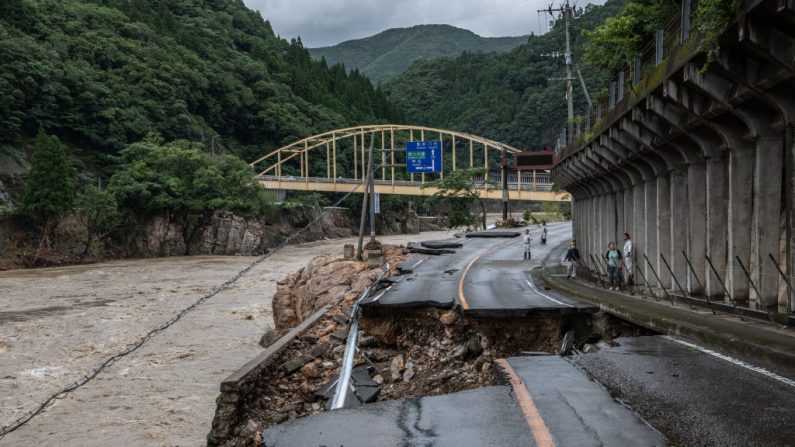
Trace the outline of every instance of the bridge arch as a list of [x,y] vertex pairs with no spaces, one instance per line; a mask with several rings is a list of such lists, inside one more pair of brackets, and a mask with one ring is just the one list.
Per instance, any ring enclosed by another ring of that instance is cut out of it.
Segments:
[[[393,124],[374,124],[332,130],[304,138],[270,151],[250,163],[263,187],[276,190],[308,190],[330,192],[348,192],[361,186],[366,175],[368,148],[374,146],[374,154],[376,193],[432,196],[436,189],[426,184],[455,170],[470,168],[485,168],[485,174],[476,180],[480,185],[482,197],[498,199],[502,196],[500,184],[503,176],[499,163],[500,154],[520,152],[518,148],[487,138],[463,132],[424,126]],[[510,200],[542,200],[561,201],[570,200],[569,193],[552,192],[552,182],[548,171],[508,172],[507,177]],[[405,143],[409,141],[433,141],[441,141],[443,154],[443,171],[437,174],[407,174],[402,166],[406,163]]]

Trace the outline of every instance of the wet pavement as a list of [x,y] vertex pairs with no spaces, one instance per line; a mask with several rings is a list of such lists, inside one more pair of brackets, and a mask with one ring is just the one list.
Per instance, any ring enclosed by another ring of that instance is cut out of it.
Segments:
[[441,396],[395,400],[321,413],[272,427],[263,431],[263,439],[267,447],[321,445],[355,447],[406,446],[463,447],[502,446],[560,446],[595,447],[600,446],[623,447],[666,446],[666,439],[624,406],[611,398],[607,391],[566,359],[552,355],[509,358],[507,362],[520,381],[507,386],[493,386]]
[[604,349],[597,353],[572,357],[573,361],[610,390],[611,394],[629,405],[651,424],[667,435],[673,445],[692,446],[795,446],[795,382],[790,382],[741,365],[734,361],[706,353],[696,348],[660,336],[621,338],[615,340],[620,346]]
[[379,402],[353,408],[330,411],[278,425],[263,431],[264,444],[269,447],[326,446],[363,447],[426,446],[442,447],[489,446],[534,447],[532,434],[516,405],[510,387],[501,386],[484,388],[439,396]]
[[[557,315],[581,312],[595,312],[597,308],[552,291],[543,289],[531,273],[541,262],[553,247],[570,238],[571,230],[570,223],[549,225],[547,245],[540,244],[540,227],[530,227],[533,238],[531,260],[523,260],[523,245],[520,237],[479,237],[460,240],[463,245],[452,254],[425,257],[412,266],[412,273],[402,276],[399,282],[368,297],[362,304],[365,313],[368,309],[427,307],[448,308],[459,305],[466,316],[501,317],[505,316],[522,317],[535,313],[551,313]],[[511,235],[518,231],[491,230],[486,232],[505,233]]]
[[630,410],[612,398],[606,390],[589,378],[587,374],[573,365],[565,358],[553,355],[546,356],[530,356],[509,358],[508,362],[528,392],[527,396],[538,411],[539,421],[548,431],[555,445],[562,446],[594,447],[603,446],[664,446],[668,445],[663,436]]

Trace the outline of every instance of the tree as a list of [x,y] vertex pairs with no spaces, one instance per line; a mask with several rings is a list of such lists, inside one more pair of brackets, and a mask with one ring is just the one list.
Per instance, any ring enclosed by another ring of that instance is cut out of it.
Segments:
[[232,155],[214,156],[206,153],[200,144],[182,140],[166,143],[160,135],[150,134],[142,141],[131,145],[122,151],[122,166],[111,178],[108,189],[123,209],[136,216],[169,211],[188,217],[196,216],[222,209],[256,214],[271,211],[272,198],[254,179],[252,167]]
[[75,211],[78,218],[84,226],[86,231],[86,235],[85,248],[83,256],[87,255],[93,247],[96,241],[100,240],[116,227],[120,221],[120,215],[115,198],[110,193],[90,184],[84,188],[82,192],[77,198],[75,204]]
[[[479,176],[483,176],[486,172],[484,168],[458,170],[446,174],[444,178],[430,183],[425,187],[435,187],[439,190],[431,196],[431,200],[442,198],[446,201],[449,207],[448,218],[448,226],[453,227],[463,225],[476,224],[478,220],[471,212],[472,205],[476,202],[479,206],[482,226],[486,229],[486,215],[485,204],[479,193],[478,185],[475,180]],[[493,182],[489,181],[485,185],[493,185]]]
[[25,185],[25,191],[20,204],[20,213],[31,219],[36,223],[43,226],[45,235],[48,236],[53,227],[55,220],[70,211],[73,206],[75,195],[73,178],[74,172],[65,148],[55,136],[48,136],[40,126],[31,160],[31,169]]
[[602,68],[610,73],[614,73],[632,62],[633,58],[639,55],[644,45],[652,41],[657,30],[663,28],[679,11],[675,3],[665,0],[631,0],[620,15],[606,19],[604,23],[592,30],[584,29],[583,34],[587,39],[584,49],[585,60],[592,65]]

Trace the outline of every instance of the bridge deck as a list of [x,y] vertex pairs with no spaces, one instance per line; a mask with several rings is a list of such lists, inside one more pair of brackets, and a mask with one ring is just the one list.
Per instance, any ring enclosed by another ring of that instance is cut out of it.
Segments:
[[[347,193],[355,189],[359,192],[363,191],[362,181],[350,179],[333,179],[314,177],[293,177],[259,176],[258,181],[265,189],[282,190],[290,190]],[[518,183],[508,183],[509,200],[540,201],[570,201],[569,193],[556,193],[549,190],[551,185],[537,184],[535,188],[531,185],[523,183],[520,189]],[[418,196],[430,196],[438,192],[437,188],[428,186],[423,187],[421,182],[380,180],[375,180],[375,192],[382,194],[409,195]],[[495,188],[491,186],[487,188],[479,188],[482,198],[502,200],[502,191],[499,187]]]

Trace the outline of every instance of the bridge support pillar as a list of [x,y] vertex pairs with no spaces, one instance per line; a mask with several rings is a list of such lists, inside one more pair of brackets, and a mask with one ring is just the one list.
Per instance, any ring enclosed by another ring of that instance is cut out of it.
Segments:
[[655,267],[655,269],[660,277],[663,287],[670,289],[672,284],[670,274],[660,259],[660,254],[664,255],[666,259],[670,260],[671,232],[671,199],[670,180],[669,173],[665,172],[657,177],[657,201],[658,225],[656,229],[657,237],[657,253],[653,259],[650,255],[649,259]]
[[599,236],[599,209],[598,205],[599,201],[599,196],[593,196],[591,200],[591,210],[590,208],[591,220],[590,235],[588,239],[588,250],[590,254],[597,254],[598,252],[597,248],[599,244],[598,238]]
[[609,199],[608,194],[603,194],[598,197],[598,210],[597,208],[599,222],[598,235],[598,241],[597,252],[601,254],[605,253],[606,251],[608,232],[608,211],[607,213]]
[[[656,179],[650,179],[645,184],[645,222],[644,235],[645,253],[651,263],[656,266],[655,260],[658,256],[657,243],[658,210],[657,205],[657,183]],[[641,258],[644,268],[644,273],[649,281],[653,286],[657,286],[654,276],[649,268],[649,265],[643,257]]]
[[753,209],[753,188],[754,154],[752,150],[742,150],[738,149],[731,152],[729,163],[729,185],[728,248],[728,263],[731,267],[727,276],[728,288],[736,303],[748,303],[750,286],[747,278],[736,261],[735,255],[741,259],[746,267],[750,266],[751,254],[751,225]]
[[620,189],[614,193],[615,201],[615,217],[612,235],[618,250],[622,252],[623,240],[622,235],[625,230],[623,230],[625,218],[624,216],[625,212],[624,206],[625,202],[624,199],[625,189]]
[[[664,254],[681,286],[686,287],[685,282],[688,275],[688,268],[682,252],[687,250],[687,225],[688,213],[687,180],[686,173],[680,170],[672,170],[670,176],[670,225],[669,232],[670,244]],[[667,272],[667,268],[663,270]]]
[[[632,229],[634,241],[633,248],[635,258],[634,261],[634,268],[645,272],[645,262],[642,255],[645,251],[646,240],[645,235],[646,220],[645,215],[645,182],[641,181],[635,185],[633,189],[634,209],[633,229]],[[636,276],[636,281],[642,281],[642,277]]]
[[615,234],[616,232],[617,210],[617,203],[618,201],[617,194],[614,190],[606,197],[608,198],[606,210],[607,214],[607,232],[606,232],[608,241],[616,242]]
[[720,279],[725,280],[727,269],[726,257],[727,253],[727,234],[728,165],[728,157],[726,152],[720,152],[708,158],[706,163],[707,209],[707,254],[710,258],[715,269],[722,278],[718,278],[710,269],[706,282],[706,294],[711,297],[723,297],[723,288],[720,283]]
[[700,294],[705,292],[704,287],[707,268],[705,259],[706,253],[707,230],[706,207],[706,166],[704,162],[688,164],[687,177],[688,215],[687,223],[688,245],[687,252],[697,278],[693,278],[693,272],[688,272],[688,289],[691,294]]
[[[633,189],[631,185],[625,189],[623,194],[624,206],[624,219],[621,223],[620,236],[624,233],[630,233],[630,237],[635,237],[633,226],[634,219],[633,200]],[[623,237],[618,238],[623,241]]]
[[[787,129],[785,142],[788,148],[786,155],[788,157],[787,168],[787,177],[785,185],[785,190],[788,196],[787,200],[786,225],[785,241],[786,265],[785,273],[791,278],[795,275],[795,141],[792,122],[790,125]],[[788,308],[792,311],[795,306],[795,291],[788,291],[785,295],[784,305],[791,303]]]
[[780,250],[780,228],[782,188],[783,156],[784,143],[783,136],[757,138],[756,147],[756,157],[754,187],[755,198],[754,203],[754,236],[756,243],[756,260],[755,282],[761,293],[760,304],[766,307],[772,307],[777,305],[778,285],[778,278],[776,269],[769,257],[771,253],[775,258],[779,258]]

